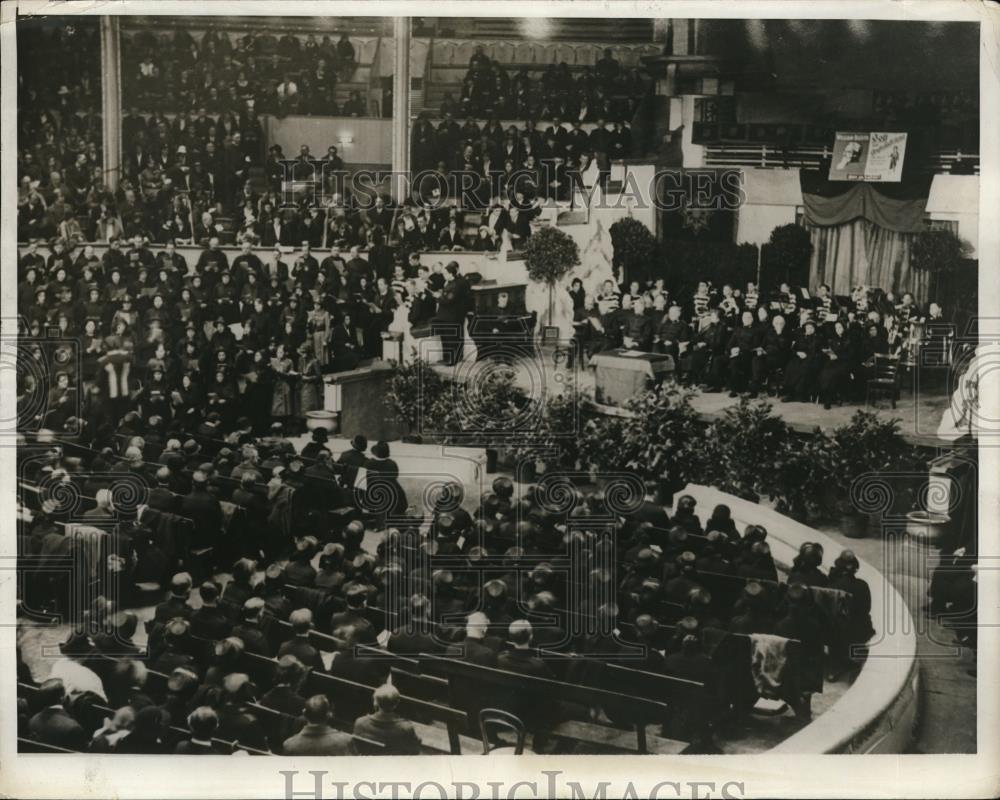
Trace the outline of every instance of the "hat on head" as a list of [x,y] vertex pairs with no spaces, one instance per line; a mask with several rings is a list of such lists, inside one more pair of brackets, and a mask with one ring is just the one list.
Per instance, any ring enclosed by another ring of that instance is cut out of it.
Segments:
[[183,447],[183,451],[187,454],[191,455],[196,454],[200,451],[200,445],[193,439],[189,439],[184,442]]
[[364,435],[359,434],[354,436],[351,442],[351,447],[360,452],[364,452],[368,446],[368,441]]
[[319,443],[324,443],[328,441],[329,437],[327,429],[324,427],[318,427],[312,430],[312,441]]
[[389,445],[383,441],[379,441],[372,447],[371,452],[374,457],[384,459],[389,458],[390,452]]
[[365,587],[360,583],[356,581],[352,581],[345,587],[344,591],[345,597],[354,598],[367,594]]

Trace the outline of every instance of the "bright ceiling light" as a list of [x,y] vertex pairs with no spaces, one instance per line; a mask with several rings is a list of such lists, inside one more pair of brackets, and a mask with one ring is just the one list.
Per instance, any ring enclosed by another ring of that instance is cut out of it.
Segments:
[[526,17],[520,20],[520,27],[521,33],[525,38],[534,39],[548,39],[552,37],[554,30],[554,26],[551,20],[547,18],[535,17]]

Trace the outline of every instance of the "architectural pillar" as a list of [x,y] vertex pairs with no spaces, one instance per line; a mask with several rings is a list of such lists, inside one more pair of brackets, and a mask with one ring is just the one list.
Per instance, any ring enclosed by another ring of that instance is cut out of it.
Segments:
[[392,117],[392,169],[394,174],[392,188],[393,198],[400,202],[409,190],[408,182],[410,162],[410,45],[412,20],[408,17],[395,17],[394,22],[393,112]]
[[121,97],[121,69],[119,19],[115,16],[101,16],[100,21],[101,40],[102,138],[103,166],[106,184],[113,190],[118,188],[120,176],[120,166],[122,162],[121,131],[122,102]]

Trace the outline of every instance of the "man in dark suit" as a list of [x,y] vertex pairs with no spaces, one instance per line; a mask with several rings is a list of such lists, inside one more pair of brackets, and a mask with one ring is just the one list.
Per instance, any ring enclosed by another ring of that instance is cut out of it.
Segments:
[[243,605],[243,620],[233,628],[232,635],[242,640],[246,651],[271,658],[272,651],[266,635],[261,626],[263,613],[265,606],[265,601],[259,597],[250,597]]
[[253,693],[254,689],[248,675],[239,672],[227,675],[223,681],[223,703],[218,712],[219,720],[218,737],[226,741],[235,741],[254,748],[266,751],[269,747],[265,731],[255,715],[248,710],[248,704],[254,701]]
[[305,670],[303,664],[294,655],[286,654],[279,656],[275,674],[275,680],[274,687],[259,699],[260,705],[270,708],[295,717],[301,716],[306,700],[298,693],[298,689],[305,675]]
[[194,611],[187,603],[192,586],[191,577],[188,573],[178,573],[171,578],[170,594],[166,600],[156,606],[152,622],[154,627],[165,624],[170,620],[179,617],[189,619]]
[[164,466],[157,470],[156,475],[157,485],[148,491],[147,505],[151,508],[165,512],[176,513],[181,499],[170,490],[172,473],[168,467]]
[[272,258],[267,264],[262,266],[262,281],[265,285],[269,283],[272,278],[276,278],[282,286],[287,282],[289,273],[287,263],[282,260],[283,251],[276,246],[272,252]]
[[418,655],[422,653],[434,653],[441,649],[432,634],[431,607],[430,601],[425,595],[415,594],[409,600],[409,621],[406,625],[400,626],[393,630],[387,645],[391,652],[403,655]]
[[42,709],[29,719],[28,730],[32,739],[43,743],[74,750],[84,750],[87,744],[87,736],[84,730],[64,708],[66,692],[63,680],[54,677],[44,682],[38,690],[35,698]]
[[670,306],[667,312],[657,325],[654,331],[654,349],[658,352],[664,353],[672,356],[676,363],[679,357],[679,345],[690,340],[690,330],[688,325],[681,317],[682,308],[675,304]]
[[[548,665],[532,653],[533,630],[530,622],[521,618],[510,624],[507,638],[512,647],[499,655],[497,665],[499,669],[536,678],[554,679],[554,675]],[[538,692],[504,689],[499,692],[496,700],[499,707],[517,715],[531,732],[551,724],[558,713],[558,703],[554,699],[541,697]],[[539,743],[537,740],[534,747],[538,748]]]
[[[760,344],[760,335],[755,327],[753,314],[748,310],[741,313],[741,325],[733,331],[727,344],[730,397],[735,397],[746,389],[751,378],[752,361]],[[750,384],[752,396],[756,396],[757,386]]]
[[354,485],[359,469],[367,464],[368,458],[366,452],[368,445],[365,435],[358,434],[353,437],[350,448],[341,453],[336,462],[347,468],[342,475],[343,486],[353,495]]
[[192,544],[198,547],[213,546],[222,530],[223,522],[223,513],[219,500],[208,490],[208,475],[198,468],[192,475],[192,491],[181,499],[180,514],[193,520],[195,531],[195,540]]
[[385,755],[418,755],[420,751],[420,742],[412,723],[395,713],[400,701],[400,693],[394,686],[387,684],[377,688],[373,695],[375,712],[357,719],[354,724],[353,731],[355,735],[382,742],[386,747],[378,753]]
[[625,316],[622,324],[623,338],[623,343],[626,348],[648,351],[652,348],[653,328],[653,318],[645,312],[645,302],[641,295],[633,299],[632,313]]
[[614,129],[611,133],[609,141],[610,149],[609,156],[612,160],[628,158],[632,153],[632,143],[631,132],[626,128],[620,120],[614,122]]
[[304,665],[318,671],[324,671],[325,667],[319,651],[309,643],[309,635],[313,627],[313,616],[311,611],[305,607],[291,612],[289,619],[293,633],[293,637],[282,644],[278,651],[278,658],[288,655],[293,656]]
[[461,659],[470,663],[488,667],[496,667],[498,654],[503,644],[499,638],[488,635],[489,625],[489,619],[483,612],[474,612],[467,617],[466,635],[461,645]]
[[304,715],[307,723],[300,732],[285,741],[282,748],[285,756],[322,756],[353,755],[355,751],[350,735],[334,729],[329,724],[333,710],[327,696],[318,694],[311,697],[305,702]]
[[455,364],[461,359],[464,345],[464,330],[466,315],[473,307],[471,284],[460,274],[457,262],[452,261],[446,267],[448,280],[441,292],[438,304],[438,309],[432,325],[435,334],[440,336],[445,364],[450,366]]
[[190,738],[177,743],[174,750],[174,754],[183,755],[224,755],[229,754],[220,743],[212,741],[219,724],[218,716],[213,708],[209,706],[200,706],[192,711],[187,717],[188,727],[191,732]]
[[219,586],[212,581],[205,581],[198,590],[202,603],[201,607],[192,612],[190,618],[193,635],[198,637],[215,641],[225,638],[229,635],[232,629],[232,625],[228,617],[218,608]]
[[330,627],[331,631],[335,633],[338,628],[347,626],[351,628],[361,644],[373,645],[377,643],[378,632],[367,615],[367,593],[364,586],[359,581],[352,581],[344,586],[344,593],[347,605],[346,609],[332,615]]

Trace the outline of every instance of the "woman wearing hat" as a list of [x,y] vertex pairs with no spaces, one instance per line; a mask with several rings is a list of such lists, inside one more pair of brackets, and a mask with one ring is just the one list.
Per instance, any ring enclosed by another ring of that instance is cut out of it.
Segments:
[[279,343],[276,347],[269,363],[270,371],[273,382],[270,414],[272,418],[283,421],[294,414],[294,392],[292,380],[295,376],[293,360],[287,355],[285,344]]
[[399,481],[399,468],[396,462],[390,458],[390,449],[388,443],[380,441],[371,447],[371,458],[364,464],[367,471],[365,490],[365,504],[370,512],[375,515],[379,527],[384,527],[387,517],[400,517],[406,513],[408,506],[407,497]]
[[312,345],[307,340],[299,348],[299,372],[301,376],[298,400],[298,415],[303,416],[310,411],[321,409],[323,405],[323,375],[320,362],[314,354]]
[[329,347],[332,337],[332,319],[328,310],[318,303],[309,310],[306,321],[307,330],[309,337],[310,349],[320,367],[325,368],[329,362]]

